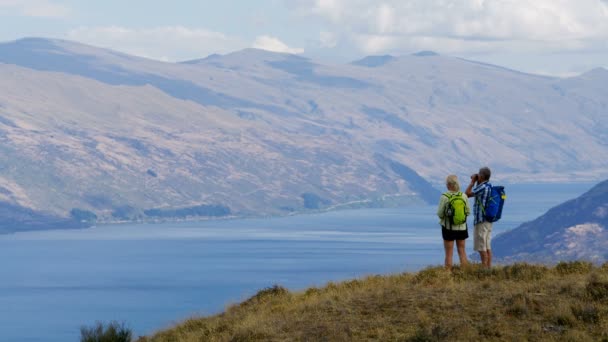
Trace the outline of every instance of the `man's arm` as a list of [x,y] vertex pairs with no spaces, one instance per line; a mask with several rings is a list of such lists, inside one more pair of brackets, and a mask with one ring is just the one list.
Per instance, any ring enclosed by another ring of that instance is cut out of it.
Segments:
[[475,184],[478,180],[478,176],[479,175],[475,174],[471,176],[471,181],[466,190],[465,193],[469,198],[472,197],[474,197],[474,194],[472,190]]

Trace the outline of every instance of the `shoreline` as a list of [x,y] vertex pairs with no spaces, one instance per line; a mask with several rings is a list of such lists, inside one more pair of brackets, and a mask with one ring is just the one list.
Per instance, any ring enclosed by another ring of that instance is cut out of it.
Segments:
[[[182,218],[168,219],[158,219],[123,221],[102,221],[86,227],[60,228],[52,228],[30,229],[7,231],[0,232],[0,236],[5,235],[10,235],[18,233],[49,231],[76,230],[83,230],[97,227],[129,225],[138,224],[148,224],[152,225],[157,224],[194,222],[229,221],[255,219],[273,219],[300,216],[308,216],[343,211],[354,211],[368,209],[385,209],[408,208],[427,205],[421,199],[413,198],[409,205],[375,206],[371,205],[367,206],[363,205],[359,207],[348,207],[349,205],[358,204],[373,204],[375,199],[370,199],[350,202],[332,205],[328,207],[315,210],[296,211],[283,214],[245,215],[231,215],[222,217],[202,216],[197,216]],[[519,186],[536,185],[540,186],[553,185],[569,186],[584,185],[593,186],[595,182],[586,181],[554,182],[549,181],[543,182],[521,182],[515,183],[498,181],[497,184],[504,184],[507,188],[508,193],[508,186]],[[414,194],[387,194],[382,196],[382,200],[388,197],[401,197],[411,196]]]

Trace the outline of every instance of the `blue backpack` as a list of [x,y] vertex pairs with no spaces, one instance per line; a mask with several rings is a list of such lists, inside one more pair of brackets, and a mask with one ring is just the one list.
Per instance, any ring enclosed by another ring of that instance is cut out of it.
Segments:
[[487,222],[494,222],[498,221],[501,217],[505,199],[506,199],[506,194],[503,186],[493,186],[489,184],[490,188],[490,194],[486,202],[482,207],[484,217]]

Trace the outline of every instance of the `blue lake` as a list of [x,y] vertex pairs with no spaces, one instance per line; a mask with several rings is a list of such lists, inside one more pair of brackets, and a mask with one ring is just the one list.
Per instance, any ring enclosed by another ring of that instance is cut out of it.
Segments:
[[[123,320],[138,335],[143,335],[172,325],[189,317],[220,312],[228,305],[242,301],[261,289],[276,284],[295,290],[350,278],[368,275],[413,271],[443,262],[442,240],[433,205],[393,209],[366,209],[277,218],[174,223],[101,226],[84,230],[59,230],[0,235],[0,332],[6,341],[79,341],[81,325],[91,325],[97,321]],[[502,220],[495,225],[495,234],[515,227],[542,214],[555,205],[580,195],[591,188],[593,184],[536,184],[532,185],[510,185],[506,187],[508,197]],[[467,245],[468,252],[472,254],[472,240]]]

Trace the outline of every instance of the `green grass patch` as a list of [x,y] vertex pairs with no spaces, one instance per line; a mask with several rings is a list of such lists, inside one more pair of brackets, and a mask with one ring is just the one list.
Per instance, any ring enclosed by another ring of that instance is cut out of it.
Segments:
[[122,323],[114,321],[107,324],[100,322],[98,322],[94,325],[90,327],[85,326],[81,327],[81,335],[80,342],[130,342],[132,339],[132,331]]

